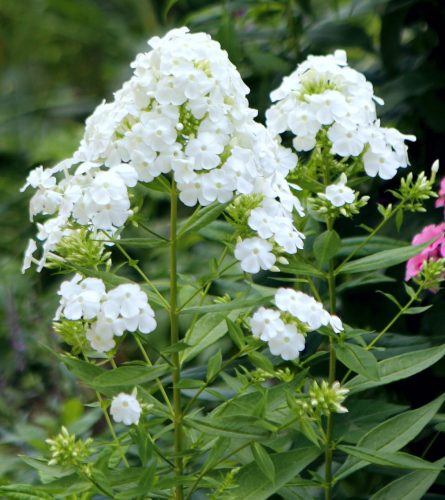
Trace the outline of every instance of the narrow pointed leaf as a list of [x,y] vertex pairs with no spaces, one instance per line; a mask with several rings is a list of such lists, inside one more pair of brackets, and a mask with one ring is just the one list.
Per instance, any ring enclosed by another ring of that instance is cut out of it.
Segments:
[[275,478],[275,467],[273,462],[269,455],[263,446],[259,442],[254,442],[251,447],[255,462],[268,479],[273,482]]
[[350,389],[351,393],[356,393],[364,390],[407,378],[426,369],[434,364],[442,358],[445,354],[445,345],[444,345],[407,353],[406,353],[383,360],[378,363],[380,380],[370,380],[362,375],[358,375],[346,383],[346,387]]
[[355,344],[344,343],[342,344],[337,344],[335,347],[337,358],[347,367],[353,371],[360,374],[366,378],[376,381],[380,380],[379,373],[379,369],[377,360],[371,352]]
[[432,240],[420,245],[410,245],[380,252],[349,262],[339,268],[338,273],[354,273],[374,271],[381,269],[385,269],[404,262],[418,254],[433,242],[435,240]]
[[[440,408],[445,399],[445,394],[426,405],[415,410],[408,411],[393,417],[375,427],[369,431],[358,441],[357,446],[373,450],[378,450],[382,452],[395,452],[401,449],[418,435],[431,420]],[[366,466],[366,462],[355,457],[349,457],[336,473],[336,480],[341,479]]]
[[417,470],[440,471],[441,467],[422,459],[422,458],[406,453],[399,452],[389,453],[356,446],[340,445],[338,449],[354,457],[367,462],[388,467],[392,467],[413,470]]
[[393,500],[397,498],[400,498],[404,500],[421,500],[430,488],[435,482],[440,472],[440,468],[445,465],[445,458],[444,458],[434,463],[439,469],[434,471],[415,471],[399,478],[389,483],[373,495],[370,500]]

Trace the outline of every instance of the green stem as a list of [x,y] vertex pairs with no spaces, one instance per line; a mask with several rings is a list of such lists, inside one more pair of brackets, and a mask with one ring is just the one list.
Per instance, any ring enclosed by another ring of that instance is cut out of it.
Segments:
[[[124,463],[127,468],[130,466],[126,458],[125,453],[121,447],[120,442],[116,434],[112,423],[108,413],[103,405],[103,400],[100,393],[97,391],[95,391],[96,397],[98,401],[111,434],[115,442]],[[89,358],[84,354],[83,356],[86,362],[90,363]],[[112,361],[113,370],[116,366],[113,359]]]
[[[383,337],[394,324],[406,311],[415,301],[417,301],[424,287],[420,286],[415,293],[405,305],[399,311],[394,317],[366,347],[366,350],[371,350],[374,345]],[[342,380],[341,384],[344,384],[352,372],[351,370],[348,370]]]
[[128,262],[129,266],[136,270],[137,272],[143,279],[152,289],[159,299],[161,304],[167,309],[169,308],[169,304],[156,287],[139,266],[135,260],[131,258],[131,257],[122,246],[115,240],[114,244],[126,258]]
[[[326,436],[325,459],[325,500],[332,500],[332,495],[333,478],[332,471],[333,445],[333,415],[331,411],[327,417]],[[331,258],[329,262],[328,280],[329,302],[330,313],[335,315],[336,309],[335,271],[333,258]],[[329,384],[331,387],[335,380],[336,368],[336,358],[332,334],[329,339]],[[328,218],[327,225],[327,230],[333,230],[333,221]]]
[[[169,399],[166,393],[163,385],[160,379],[158,378],[157,377],[156,381],[158,388],[161,393],[164,400],[167,406],[172,417],[173,419],[174,412]],[[151,367],[153,366],[149,357],[146,351],[137,335],[134,336],[134,337],[138,346],[147,365],[147,366]]]
[[[177,300],[177,198],[176,185],[174,180],[172,180],[171,187],[170,222],[170,263],[169,267],[170,277],[170,300],[169,307],[170,323],[171,345],[178,344],[179,338]],[[173,399],[174,423],[175,474],[177,481],[175,492],[175,496],[176,500],[183,500],[183,487],[181,483],[183,472],[182,441],[183,437],[182,420],[181,391],[178,387],[180,380],[180,361],[178,352],[172,352],[172,359]]]
[[388,221],[392,219],[395,214],[404,207],[404,203],[402,202],[394,208],[387,217],[385,217],[369,235],[343,260],[335,270],[336,274],[340,271],[342,267],[354,257],[361,249],[365,247],[370,240],[379,232]]
[[199,484],[202,479],[209,471],[213,469],[221,463],[248,446],[250,446],[251,442],[252,441],[248,441],[231,452],[223,457],[210,467],[203,469],[193,484],[189,493],[185,500],[189,500]]

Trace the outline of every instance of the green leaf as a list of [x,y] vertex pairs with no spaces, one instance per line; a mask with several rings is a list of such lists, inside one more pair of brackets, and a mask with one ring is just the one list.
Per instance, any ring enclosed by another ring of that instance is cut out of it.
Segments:
[[63,362],[69,369],[74,375],[82,381],[88,384],[96,377],[105,372],[105,370],[95,365],[91,362],[84,361],[77,358],[71,356],[63,355],[61,358]]
[[168,371],[168,366],[165,364],[151,367],[147,366],[130,365],[126,366],[121,366],[115,369],[109,370],[102,373],[89,382],[91,386],[100,389],[110,387],[117,387],[126,386],[131,387],[151,381],[167,373]]
[[227,326],[226,319],[235,320],[239,313],[238,311],[232,311],[229,315],[227,312],[214,314],[212,313],[206,314],[199,319],[192,328],[187,331],[185,338],[185,340],[191,347],[181,353],[181,363],[188,361],[197,355],[209,346],[216,342],[227,333]]
[[402,354],[384,360],[378,363],[380,378],[378,381],[369,380],[362,375],[358,375],[346,383],[346,387],[350,389],[351,393],[356,393],[371,388],[388,384],[392,382],[407,378],[431,366],[439,360],[445,355],[445,345],[444,345]]
[[340,284],[336,289],[337,293],[341,293],[347,290],[352,289],[359,286],[365,286],[371,284],[384,283],[397,281],[393,278],[385,275],[379,272],[380,273],[372,273],[360,276],[355,279],[351,279]]
[[351,456],[370,463],[381,465],[387,467],[391,467],[415,470],[427,470],[432,471],[440,470],[441,468],[419,457],[405,453],[400,452],[390,453],[383,452],[378,450],[365,448],[357,446],[339,445],[338,449],[346,453]]
[[231,338],[234,343],[239,349],[243,348],[245,343],[244,340],[244,336],[242,330],[240,326],[229,319],[227,317],[226,321],[230,338]]
[[165,355],[183,351],[189,347],[191,347],[186,342],[182,341],[181,341],[162,349],[161,352]]
[[[402,247],[407,245],[408,243],[398,239],[380,236],[374,236],[357,253],[357,256],[362,256],[372,254],[383,251]],[[342,246],[338,253],[339,256],[346,257],[356,249],[369,236],[362,236],[358,237],[342,238]]]
[[194,428],[206,434],[221,437],[249,439],[250,440],[262,439],[267,436],[268,432],[263,428],[258,425],[259,420],[257,416],[238,415],[227,417],[211,417],[201,418],[197,417],[184,419],[184,423],[190,427]]
[[70,475],[74,472],[74,468],[70,467],[68,468],[60,466],[54,465],[49,466],[46,460],[41,460],[26,456],[19,456],[23,461],[31,467],[49,477],[58,478]]
[[434,471],[416,471],[399,478],[389,483],[373,495],[370,500],[391,500],[399,498],[405,500],[421,500],[430,488],[435,482],[440,472],[440,469],[445,463],[445,458],[444,458],[434,463],[439,469]]
[[118,241],[122,246],[127,247],[127,246],[131,247],[154,248],[158,248],[166,246],[170,243],[169,242],[160,238],[152,237],[153,238],[144,237],[146,238],[140,237],[136,238],[123,238]]
[[397,306],[400,311],[403,307],[393,295],[389,293],[384,292],[380,290],[377,290],[377,293],[379,293],[383,295],[387,298]]
[[427,306],[411,307],[404,311],[404,314],[413,315],[420,314],[426,311],[432,307],[432,305],[429,305]]
[[311,264],[300,260],[291,261],[291,263],[287,266],[281,266],[282,271],[287,273],[299,275],[322,277],[324,276],[324,273]]
[[360,374],[369,379],[377,381],[380,379],[379,374],[379,368],[377,360],[371,352],[355,344],[345,343],[335,345],[335,349],[337,357],[345,366],[355,372]]
[[[415,410],[411,410],[395,416],[378,425],[369,431],[358,441],[357,446],[382,452],[394,452],[399,450],[415,438],[431,420],[440,408],[445,398],[445,394],[426,405]],[[354,457],[349,457],[336,473],[336,480],[344,478],[367,465],[364,461]]]
[[275,479],[273,482],[267,477],[256,463],[251,463],[241,468],[236,477],[236,481],[238,486],[233,492],[236,498],[247,500],[266,500],[285,485],[285,484],[293,479],[321,454],[318,448],[312,446],[310,447],[305,447],[281,453],[272,454],[270,457],[274,465],[275,471]]
[[251,449],[255,462],[266,477],[272,482],[274,482],[276,473],[274,463],[265,449],[260,443],[256,442],[251,444]]
[[314,254],[319,264],[321,265],[327,262],[336,255],[341,245],[341,240],[339,236],[336,231],[332,230],[327,230],[316,237],[314,242],[313,249]]
[[224,211],[228,203],[222,204],[218,202],[215,202],[210,205],[203,208],[199,207],[185,222],[179,229],[177,236],[178,239],[185,235],[187,233],[195,232],[211,223],[214,220],[218,218],[220,214]]
[[52,500],[54,497],[42,491],[36,491],[35,487],[29,485],[21,484],[14,485],[0,486],[0,494],[6,495],[2,498],[12,499],[23,500]]
[[385,269],[404,262],[417,255],[424,249],[431,244],[435,240],[431,240],[423,244],[413,246],[411,245],[380,252],[349,262],[338,268],[337,273],[354,273],[374,271],[381,269]]
[[403,210],[399,210],[396,215],[395,222],[397,231],[399,232],[403,223],[404,218],[404,214]]
[[270,302],[270,297],[254,297],[256,298],[239,299],[228,302],[219,303],[200,306],[187,307],[181,310],[181,314],[193,314],[216,313],[226,311],[231,311],[251,308],[252,307],[258,307],[262,305],[266,304]]
[[207,375],[206,379],[209,383],[216,376],[219,371],[221,367],[222,361],[222,356],[220,348],[213,356],[209,359],[207,367]]

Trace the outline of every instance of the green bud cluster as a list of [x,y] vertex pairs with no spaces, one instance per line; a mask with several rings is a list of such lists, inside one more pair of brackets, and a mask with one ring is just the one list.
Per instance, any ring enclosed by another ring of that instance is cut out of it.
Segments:
[[178,131],[178,142],[185,146],[190,138],[195,137],[198,129],[201,122],[205,117],[201,120],[194,117],[193,113],[191,112],[185,104],[184,104],[179,107],[179,119],[178,123],[176,127]]
[[423,287],[422,288],[431,290],[435,292],[439,290],[442,283],[445,279],[445,259],[442,258],[437,260],[431,259],[424,261],[422,268],[419,274],[413,278],[414,282]]
[[111,252],[105,250],[105,245],[103,241],[97,238],[85,228],[72,230],[71,234],[63,238],[55,248],[56,256],[48,258],[48,268],[59,268],[63,267],[63,262],[81,267],[89,267],[93,268],[106,263],[110,258]]
[[58,465],[65,468],[74,467],[78,468],[82,467],[86,460],[91,456],[92,452],[91,446],[93,441],[90,437],[86,440],[76,439],[75,434],[70,434],[66,428],[62,426],[61,431],[58,435],[51,439],[47,439],[46,442],[49,446],[51,455],[47,465]]
[[252,381],[257,382],[264,382],[268,380],[275,379],[286,383],[291,382],[294,378],[294,374],[290,371],[289,367],[282,369],[278,369],[271,371],[269,371],[259,368],[251,373],[251,377]]
[[436,170],[433,168],[431,176],[428,180],[424,172],[421,172],[415,181],[411,171],[406,178],[401,179],[400,189],[397,191],[390,190],[394,197],[400,199],[407,211],[416,212],[425,212],[426,210],[423,206],[424,202],[430,198],[434,198],[438,196],[434,189]]
[[240,466],[232,469],[226,475],[222,481],[221,481],[220,485],[214,492],[211,496],[211,500],[219,500],[222,498],[227,498],[228,500],[236,497],[233,497],[229,494],[228,496],[225,492],[230,489],[236,487],[235,479],[240,470]]
[[84,322],[65,319],[53,323],[53,330],[62,338],[64,342],[72,347],[73,354],[78,354],[89,349],[90,345],[86,338],[86,330],[88,325]]
[[240,235],[245,236],[249,235],[253,233],[248,226],[248,220],[251,211],[259,206],[264,198],[263,195],[257,194],[252,194],[250,195],[242,195],[237,197],[230,203],[226,209],[226,213],[230,222],[235,225]]
[[325,193],[317,193],[317,198],[310,198],[308,201],[310,208],[310,210],[324,220],[328,218],[336,218],[340,216],[350,218],[359,213],[360,209],[367,205],[370,198],[369,196],[364,196],[360,197],[359,193],[356,192],[355,199],[352,203],[346,204],[340,207],[335,207],[326,198]]
[[348,410],[342,404],[350,390],[341,387],[340,383],[336,380],[331,386],[327,381],[323,380],[320,385],[315,381],[312,382],[308,392],[310,400],[310,403],[315,411],[327,416],[332,413],[346,413]]

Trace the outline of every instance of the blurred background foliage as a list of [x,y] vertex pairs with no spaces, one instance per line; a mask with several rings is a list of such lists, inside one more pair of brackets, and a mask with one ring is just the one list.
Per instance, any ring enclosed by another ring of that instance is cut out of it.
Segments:
[[[0,5],[0,201],[1,212],[0,265],[0,479],[5,480],[33,481],[32,473],[16,455],[42,447],[42,439],[57,432],[61,424],[70,425],[73,431],[81,432],[90,428],[100,418],[96,411],[84,412],[77,383],[44,346],[58,350],[58,342],[50,330],[57,299],[55,292],[60,279],[45,272],[20,275],[21,255],[34,230],[27,218],[28,195],[18,192],[30,169],[41,164],[48,166],[70,155],[77,148],[85,119],[102,99],[108,99],[130,74],[129,64],[137,52],[146,50],[146,40],[171,28],[187,25],[194,31],[207,31],[221,43],[251,89],[250,102],[262,116],[269,103],[269,92],[309,54],[324,54],[339,48],[347,50],[350,64],[367,75],[386,104],[379,114],[383,122],[417,136],[418,140],[409,150],[414,171],[428,170],[434,158],[445,158],[445,7],[442,0],[251,0],[245,1],[165,0],[1,0]],[[352,293],[343,293],[342,312],[347,322],[363,327],[383,325],[394,312],[393,306],[371,286],[363,286]],[[394,399],[414,405],[429,401],[438,393],[443,382],[443,366],[437,365],[434,372],[430,370],[406,382],[392,385]],[[442,334],[445,314],[441,297],[431,295],[425,300],[438,305],[422,317],[397,323],[398,333],[421,333],[427,346]],[[399,183],[395,180],[390,182],[369,182],[374,200],[360,218],[344,223],[344,234],[357,234],[357,226],[364,221],[370,226],[377,219],[375,202],[388,203],[392,201],[386,191]],[[429,205],[428,213],[407,218],[401,230],[401,238],[407,240],[425,225],[443,220],[443,213]],[[403,295],[401,267],[391,275],[399,280],[400,286],[388,285],[392,293]],[[374,305],[364,314],[360,306],[371,301]],[[189,256],[193,268],[193,260],[204,258],[198,254]],[[395,227],[389,227],[386,234],[394,236]]]

